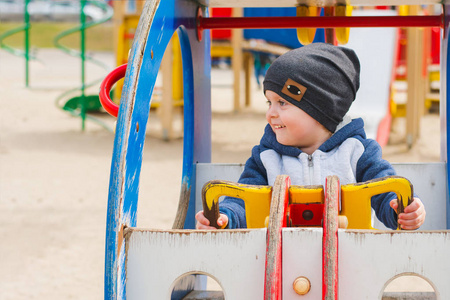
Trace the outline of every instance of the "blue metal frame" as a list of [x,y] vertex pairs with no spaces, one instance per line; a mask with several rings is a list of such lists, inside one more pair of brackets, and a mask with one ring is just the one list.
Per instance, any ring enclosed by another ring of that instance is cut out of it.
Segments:
[[[162,58],[166,48],[174,32],[178,29],[182,50],[184,83],[185,119],[182,185],[191,190],[191,195],[195,195],[193,180],[193,162],[211,162],[211,137],[210,71],[211,67],[209,58],[210,48],[209,37],[206,33],[203,41],[199,42],[196,36],[196,22],[197,4],[187,0],[161,0],[147,3],[144,10],[153,5],[157,7],[152,20],[145,20],[146,16],[142,15],[133,45],[124,84],[119,112],[112,160],[108,204],[105,258],[105,299],[115,299],[126,295],[125,274],[123,268],[123,257],[122,237],[124,228],[136,226],[136,218],[142,155],[151,97]],[[190,202],[185,228],[194,228],[194,200]],[[149,37],[144,37],[147,29]],[[134,82],[136,92],[133,96]],[[142,63],[139,59],[143,52]],[[149,21],[152,24],[141,24]],[[145,50],[142,48],[145,41]]]
[[[190,199],[195,199],[195,194],[192,194],[191,190],[193,178],[194,160],[194,127],[195,123],[194,104],[194,81],[192,54],[188,34],[185,27],[183,26],[178,29],[178,33],[181,49],[183,69],[183,77],[184,87],[183,91],[184,99],[184,124],[183,147],[183,158],[182,181],[181,191],[186,190],[190,195]],[[188,209],[184,227],[187,228],[195,228],[195,219],[192,212]],[[189,209],[191,207],[191,203],[195,203],[195,201],[190,201]]]

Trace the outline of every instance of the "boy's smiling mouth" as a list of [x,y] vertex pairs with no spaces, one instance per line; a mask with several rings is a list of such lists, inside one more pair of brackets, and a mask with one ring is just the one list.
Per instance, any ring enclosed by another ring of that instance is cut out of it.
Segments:
[[276,129],[280,129],[285,127],[287,126],[281,125],[273,125],[273,128]]

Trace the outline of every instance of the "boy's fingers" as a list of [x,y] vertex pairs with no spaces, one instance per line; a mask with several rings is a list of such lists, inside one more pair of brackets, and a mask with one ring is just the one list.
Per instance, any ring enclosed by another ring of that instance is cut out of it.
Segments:
[[424,223],[424,219],[423,216],[415,216],[408,214],[401,214],[398,219],[398,223],[400,224],[402,228],[407,229],[415,229],[419,227]]
[[[208,230],[217,229],[217,228],[210,226],[210,221],[204,216],[203,211],[199,211],[195,216],[195,217],[197,221],[196,228],[199,229],[206,229]],[[228,218],[226,215],[220,214],[219,218],[217,221],[217,223],[221,228],[226,226],[228,223]]]
[[227,215],[223,214],[221,214],[220,217],[220,219],[222,219],[224,223],[228,223],[228,219]]
[[210,225],[210,223],[208,219],[204,216],[203,211],[201,211],[197,213],[195,217],[199,223],[203,224],[204,225],[208,225],[206,226]]
[[422,209],[420,209],[410,212],[406,212],[399,214],[398,218],[405,220],[412,220],[418,218],[422,215]]
[[195,218],[198,219],[202,214],[203,216],[203,211],[200,211],[196,213]]
[[413,202],[405,208],[404,212],[407,213],[412,212],[422,207],[423,208],[422,202],[418,198],[414,198]]
[[202,223],[198,223],[197,225],[197,229],[212,230],[216,230],[216,228],[214,227],[209,226],[201,224]]
[[404,213],[410,213],[416,211],[419,207],[419,206],[416,202],[412,202],[411,204],[407,206],[404,210]]
[[419,228],[423,223],[424,222],[420,219],[416,219],[408,220],[401,219],[403,220],[399,220],[400,226],[401,224],[402,229],[411,230],[413,230]]
[[424,218],[426,213],[425,209],[423,205],[419,199],[415,198],[413,202],[405,208],[404,212],[405,213],[401,214],[401,218],[408,219],[412,219],[421,217]]
[[205,225],[210,225],[210,221],[203,215],[202,214],[201,219],[202,223]]
[[397,200],[398,199],[394,199],[390,201],[390,207],[395,210],[396,213],[397,211],[398,205]]
[[401,226],[403,229],[412,230],[419,228],[424,223],[426,214],[425,211],[420,212],[419,210],[419,212],[409,213],[404,213],[399,215],[399,217],[398,221]]
[[[426,212],[424,207],[420,199],[414,198],[413,202],[404,209],[404,212],[398,215],[398,222],[402,229],[409,230],[413,230],[418,228],[424,223]],[[390,202],[390,206],[397,212],[398,204],[397,199],[395,199]]]
[[226,215],[222,214],[220,214],[218,220],[217,219],[217,224],[220,229],[222,229],[226,227],[228,223],[228,217]]

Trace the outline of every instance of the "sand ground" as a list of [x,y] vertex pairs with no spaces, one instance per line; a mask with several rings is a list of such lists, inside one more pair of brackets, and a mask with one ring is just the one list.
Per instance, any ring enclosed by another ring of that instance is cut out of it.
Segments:
[[[55,106],[55,99],[62,93],[80,84],[80,64],[78,60],[56,50],[41,50],[37,53],[40,60],[30,63],[30,88],[24,86],[24,61],[0,50],[0,237],[0,300],[41,299],[101,299],[103,295],[104,250],[107,198],[114,135],[94,122],[86,122],[86,130],[82,133],[80,119],[69,115]],[[147,136],[142,169],[138,223],[140,227],[170,228],[174,218],[181,179],[182,138],[166,142],[159,139],[160,127],[157,114],[152,113],[147,130]],[[259,141],[265,124],[264,112],[265,104],[260,91],[254,83],[252,106],[239,113],[232,113],[232,79],[230,70],[214,70],[212,77],[213,97],[213,162],[228,162],[243,163],[249,157],[251,147]],[[393,143],[384,148],[385,158],[394,161],[439,161],[439,117],[435,113],[422,117],[421,137],[411,150],[403,142],[404,120],[397,120],[392,137]],[[109,72],[99,67],[88,64],[87,82],[103,77]],[[94,53],[96,57],[112,68],[115,63],[112,53]],[[104,114],[95,116],[111,129],[114,125],[114,119]],[[94,94],[99,90],[97,86],[88,92]]]

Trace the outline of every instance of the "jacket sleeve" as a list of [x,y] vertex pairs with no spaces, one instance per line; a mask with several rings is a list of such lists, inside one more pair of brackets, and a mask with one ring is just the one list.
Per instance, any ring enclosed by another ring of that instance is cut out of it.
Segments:
[[[382,151],[380,146],[375,140],[368,139],[361,140],[365,148],[365,151],[359,159],[357,164],[356,177],[357,182],[362,182],[387,176],[395,175],[396,173],[391,164],[382,158]],[[373,196],[371,200],[371,205],[374,210],[377,217],[386,227],[393,229],[397,229],[397,215],[394,210],[390,206],[390,201],[397,198],[396,194],[392,192]]]
[[[257,185],[268,185],[266,171],[260,159],[260,146],[255,146],[252,150],[252,156],[247,161],[245,165],[244,170],[239,179],[238,183]],[[240,228],[247,228],[244,201],[241,199],[230,197],[225,197],[223,201],[221,201],[219,207],[220,213],[226,214],[229,220],[228,223],[227,228],[231,229]]]

